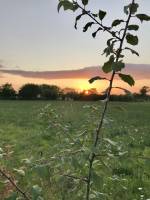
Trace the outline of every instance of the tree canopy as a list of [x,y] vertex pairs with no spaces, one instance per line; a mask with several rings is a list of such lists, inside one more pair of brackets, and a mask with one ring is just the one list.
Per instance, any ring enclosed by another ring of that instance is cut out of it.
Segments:
[[12,84],[8,83],[4,84],[0,87],[0,97],[3,99],[15,99],[16,95],[16,92],[13,87]]

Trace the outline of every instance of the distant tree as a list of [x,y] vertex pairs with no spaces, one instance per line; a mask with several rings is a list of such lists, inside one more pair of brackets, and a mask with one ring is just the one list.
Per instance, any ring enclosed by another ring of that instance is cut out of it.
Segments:
[[92,88],[88,89],[88,94],[98,94],[98,92],[96,88]]
[[85,89],[81,92],[83,96],[87,96],[93,94],[98,94],[97,89],[95,88],[91,88],[89,89]]
[[143,86],[140,90],[140,96],[145,97],[147,96],[148,92],[150,92],[150,88],[147,86]]
[[31,100],[33,99],[37,99],[40,94],[40,89],[39,85],[30,83],[23,85],[19,90],[18,96],[20,97],[18,98]]
[[124,94],[120,94],[122,95],[111,95],[110,100],[111,101],[117,101],[120,102],[118,101],[127,102],[134,101],[135,100],[134,95]]
[[79,100],[83,100],[81,99],[82,95],[82,94],[79,93],[75,91],[73,92],[69,92],[65,94],[64,95],[64,99],[67,100],[76,100],[74,101]]
[[71,88],[67,87],[63,89],[62,92],[62,99],[65,100],[81,100],[81,96],[79,92],[78,92],[73,88]]
[[58,99],[58,98],[60,94],[60,88],[58,86],[54,85],[51,85],[43,84],[41,85],[40,86],[40,95],[42,99],[49,99],[54,100]]
[[81,93],[81,100],[88,101],[96,101],[101,99],[101,95],[99,94],[98,93],[97,89],[95,88],[91,88],[87,90],[83,90]]
[[3,99],[15,99],[16,97],[16,92],[12,86],[12,84],[8,83],[5,84],[0,87],[0,98]]
[[61,91],[65,94],[69,93],[73,93],[77,91],[73,88],[67,87],[65,88]]

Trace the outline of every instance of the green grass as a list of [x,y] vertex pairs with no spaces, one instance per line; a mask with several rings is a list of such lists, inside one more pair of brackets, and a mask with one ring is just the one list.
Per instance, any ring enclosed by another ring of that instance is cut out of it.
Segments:
[[[69,199],[83,199],[80,197],[74,198],[66,195],[61,198],[57,196],[55,184],[52,184],[49,180],[49,175],[47,171],[37,172],[23,165],[22,159],[32,157],[34,161],[42,158],[49,159],[49,155],[53,155],[56,148],[57,141],[55,137],[57,133],[61,131],[65,133],[65,129],[75,137],[81,130],[81,132],[85,130],[90,133],[92,138],[98,119],[99,113],[103,106],[98,102],[79,102],[31,101],[0,101],[0,147],[8,154],[2,159],[0,159],[1,164],[12,174],[15,174],[19,180],[19,184],[24,188],[29,188],[31,184],[37,184],[43,187],[43,195],[46,200]],[[145,200],[150,198],[150,194],[149,190],[150,186],[150,158],[150,138],[150,103],[119,103],[110,103],[103,130],[103,136],[109,138],[117,143],[117,147],[109,145],[103,144],[103,148],[111,153],[110,154],[118,152],[118,151],[127,152],[127,156],[116,158],[102,158],[105,164],[107,162],[107,167],[97,165],[95,165],[95,169],[98,170],[98,175],[104,179],[100,182],[104,184],[98,186],[103,194],[108,194],[108,196],[102,196],[101,199],[128,200]],[[13,169],[23,167],[26,172],[26,176],[24,177],[17,176]],[[54,108],[54,113],[59,115],[58,116],[54,116],[49,113],[49,108],[44,109],[44,115],[41,116],[42,109],[50,104],[51,111]],[[58,125],[47,128],[50,123],[58,120]],[[62,137],[68,147],[68,145],[64,135]],[[96,191],[97,186],[92,186]],[[121,150],[117,150],[118,146]],[[137,189],[142,187],[142,190]],[[141,195],[144,195],[143,199]],[[60,123],[61,127],[59,128]]]

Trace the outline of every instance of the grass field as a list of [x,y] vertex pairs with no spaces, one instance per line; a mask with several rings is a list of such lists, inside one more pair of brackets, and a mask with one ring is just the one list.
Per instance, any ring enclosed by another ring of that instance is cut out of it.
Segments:
[[[1,165],[13,176],[17,176],[18,182],[21,187],[26,188],[30,191],[30,186],[38,184],[43,190],[42,195],[47,200],[83,199],[82,194],[75,197],[74,196],[77,190],[73,191],[70,185],[68,187],[66,182],[61,183],[59,186],[50,181],[50,172],[31,169],[32,168],[25,165],[23,159],[30,159],[35,161],[40,160],[45,161],[56,152],[57,141],[54,136],[59,132],[59,134],[67,132],[75,137],[76,135],[85,130],[92,135],[97,123],[99,114],[102,104],[98,102],[74,102],[27,101],[0,101],[0,148],[2,148],[5,153],[4,157],[0,159]],[[150,199],[150,103],[122,103],[110,103],[107,116],[106,115],[103,131],[104,136],[114,141],[114,144],[105,144],[104,149],[109,151],[109,157],[102,157],[101,164],[96,166],[95,169],[99,171],[99,176],[102,178],[98,184],[100,186],[92,186],[100,189],[101,194],[101,198],[93,195],[93,199],[124,200],[146,200]],[[5,198],[3,195],[5,188],[2,183],[2,178],[0,178],[0,200]],[[15,169],[22,169],[26,172],[26,176],[19,176]],[[122,156],[116,158],[113,154],[117,153],[122,151]],[[67,140],[65,140],[65,135],[63,135],[61,141],[65,142],[68,148]],[[68,193],[62,195],[64,187],[67,188]],[[57,187],[62,191],[58,195]],[[49,128],[49,124],[55,121],[55,127],[53,123]],[[75,169],[80,166],[74,166]],[[54,112],[55,116],[50,113]]]

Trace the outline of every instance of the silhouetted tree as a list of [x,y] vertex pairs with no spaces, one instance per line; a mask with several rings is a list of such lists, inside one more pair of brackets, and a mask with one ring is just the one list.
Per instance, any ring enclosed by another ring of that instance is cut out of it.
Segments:
[[81,99],[82,95],[81,94],[75,91],[73,92],[69,92],[64,95],[65,98],[63,99],[70,100],[76,100],[74,101],[79,100],[83,100]]
[[20,97],[18,98],[30,100],[35,99],[37,99],[39,97],[40,93],[40,89],[39,85],[30,83],[23,85],[19,90],[18,96]]
[[16,92],[12,86],[12,84],[8,83],[5,84],[0,87],[0,98],[3,99],[15,99],[16,97]]
[[63,94],[72,93],[76,92],[77,91],[73,88],[67,87],[62,90]]
[[43,84],[41,85],[40,86],[40,97],[43,99],[47,99],[54,100],[58,99],[58,98],[60,94],[60,89],[58,86],[54,85],[51,85]]
[[140,90],[140,94],[142,97],[146,97],[148,93],[150,90],[150,88],[147,86],[143,86]]

